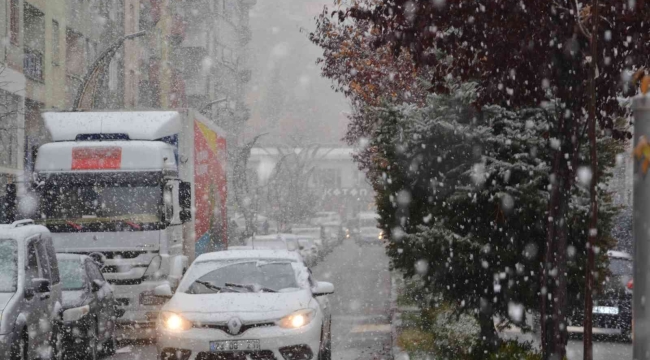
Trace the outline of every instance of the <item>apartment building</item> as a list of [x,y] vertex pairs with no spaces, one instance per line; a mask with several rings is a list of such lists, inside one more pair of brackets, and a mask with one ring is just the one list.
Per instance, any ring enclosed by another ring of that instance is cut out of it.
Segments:
[[236,138],[248,116],[248,111],[244,103],[245,85],[251,79],[247,61],[247,46],[251,36],[248,13],[255,0],[191,0],[181,1],[159,0],[127,0],[127,32],[147,31],[147,35],[140,40],[141,47],[126,46],[127,68],[133,73],[125,93],[125,104],[142,107],[161,108],[189,107],[199,109],[227,132],[232,140]]

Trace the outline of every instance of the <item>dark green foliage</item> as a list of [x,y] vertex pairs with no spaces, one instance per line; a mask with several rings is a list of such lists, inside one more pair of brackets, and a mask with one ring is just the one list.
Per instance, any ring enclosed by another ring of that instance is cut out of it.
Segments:
[[[483,326],[484,336],[489,336],[493,314],[520,324],[521,311],[538,307],[540,295],[540,272],[548,222],[548,203],[552,156],[558,147],[549,134],[550,124],[557,115],[552,105],[542,108],[517,111],[509,111],[497,106],[485,107],[479,112],[468,110],[476,93],[473,84],[452,85],[452,94],[448,96],[431,96],[423,108],[408,106],[375,109],[372,113],[380,119],[367,152],[371,161],[369,173],[377,193],[377,204],[381,219],[381,227],[392,237],[388,250],[394,267],[403,270],[407,276],[422,275],[426,291],[440,295],[440,300],[456,304],[461,311],[474,315]],[[566,216],[569,245],[568,301],[582,301],[589,202],[588,190],[578,184],[572,191]],[[609,195],[601,188],[599,194],[599,273],[606,268],[606,251],[613,245],[609,235],[616,209],[611,205]],[[600,181],[607,181],[615,155],[623,150],[610,138],[602,138],[599,143]],[[580,156],[580,165],[587,164],[588,158]]]

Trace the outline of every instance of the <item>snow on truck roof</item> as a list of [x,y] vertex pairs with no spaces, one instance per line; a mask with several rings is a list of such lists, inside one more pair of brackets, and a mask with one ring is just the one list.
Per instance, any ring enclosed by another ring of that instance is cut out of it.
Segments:
[[300,258],[296,253],[285,250],[227,250],[225,251],[214,252],[203,254],[196,258],[195,263],[208,261],[229,260],[253,260],[257,259],[274,260],[286,260],[299,262]]
[[175,111],[131,111],[127,112],[46,112],[42,114],[45,125],[52,137],[53,141],[74,141],[80,134],[127,134],[131,140],[155,140],[170,136],[181,132],[181,118],[179,113]]

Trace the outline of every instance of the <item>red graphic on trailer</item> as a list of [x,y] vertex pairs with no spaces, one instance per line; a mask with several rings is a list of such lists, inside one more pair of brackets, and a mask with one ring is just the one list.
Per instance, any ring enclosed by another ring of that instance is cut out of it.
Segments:
[[226,170],[226,139],[202,123],[194,121],[195,140],[194,155],[195,201],[196,213],[195,230],[197,237],[195,248],[196,256],[208,252],[226,249],[227,245],[227,214],[226,205],[227,193]]

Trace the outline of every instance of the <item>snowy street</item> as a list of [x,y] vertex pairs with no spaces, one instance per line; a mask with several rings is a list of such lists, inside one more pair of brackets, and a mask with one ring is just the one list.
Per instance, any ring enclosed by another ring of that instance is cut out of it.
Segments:
[[[333,359],[342,360],[373,360],[390,359],[390,341],[389,306],[390,278],[388,268],[388,259],[384,253],[383,247],[375,246],[358,247],[352,240],[346,240],[329,254],[326,259],[312,269],[316,279],[333,282],[337,291],[330,298],[332,309],[332,323]],[[114,360],[149,360],[156,359],[155,345],[121,344],[117,354],[109,359]]]

